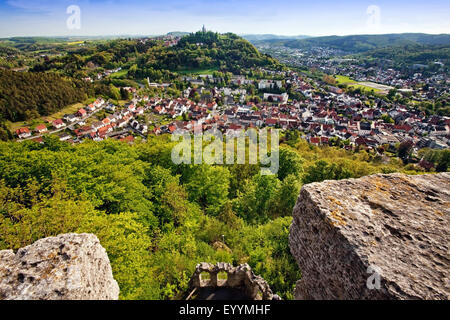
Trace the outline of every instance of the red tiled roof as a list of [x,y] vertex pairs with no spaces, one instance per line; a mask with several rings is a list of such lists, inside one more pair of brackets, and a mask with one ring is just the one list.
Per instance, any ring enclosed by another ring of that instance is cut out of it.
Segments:
[[264,122],[266,122],[266,124],[277,124],[278,121],[275,119],[268,119]]
[[397,130],[400,130],[409,131],[413,128],[412,127],[407,125],[396,125],[393,127]]
[[242,129],[242,126],[234,124],[230,124],[229,127],[229,129],[233,130],[237,130]]
[[119,140],[123,142],[127,142],[129,143],[134,141],[134,137],[131,135],[128,136],[124,138],[123,138]]
[[310,140],[310,143],[315,144],[319,144],[320,142],[320,138],[316,137],[312,137]]
[[47,127],[43,124],[36,126],[35,130],[36,129],[38,131],[42,131],[47,130]]
[[24,128],[20,128],[16,130],[16,133],[19,134],[28,133],[31,131],[26,127],[22,127]]

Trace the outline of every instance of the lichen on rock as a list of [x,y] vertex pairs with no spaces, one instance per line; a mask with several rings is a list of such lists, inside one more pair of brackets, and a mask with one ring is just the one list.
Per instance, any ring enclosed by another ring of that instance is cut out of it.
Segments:
[[[449,250],[450,232],[450,172],[432,175],[409,176],[401,174],[377,175],[362,178],[309,184],[303,187],[293,213],[293,222],[290,232],[290,249],[302,272],[302,279],[297,283],[295,295],[296,299],[450,299],[450,257]],[[371,280],[379,280],[379,289],[369,285]],[[378,278],[374,279],[375,272]]]
[[119,288],[117,283],[113,278],[111,266],[106,252],[95,235],[89,234],[65,234],[54,237],[41,239],[29,246],[19,249],[16,254],[11,250],[0,251],[0,300],[117,300],[119,295]]

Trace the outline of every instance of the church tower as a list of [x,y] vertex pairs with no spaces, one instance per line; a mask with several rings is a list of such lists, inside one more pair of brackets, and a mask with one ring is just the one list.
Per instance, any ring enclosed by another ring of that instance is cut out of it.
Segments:
[[203,33],[206,33],[206,30],[205,25],[203,25],[202,30]]

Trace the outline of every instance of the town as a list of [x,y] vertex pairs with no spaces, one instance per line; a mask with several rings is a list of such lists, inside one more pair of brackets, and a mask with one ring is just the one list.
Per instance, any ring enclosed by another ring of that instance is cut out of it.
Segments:
[[[24,127],[16,130],[18,141],[31,140],[42,143],[44,134],[58,135],[60,140],[72,143],[80,143],[87,139],[98,141],[111,138],[132,143],[137,136],[144,140],[150,135],[170,134],[179,129],[191,131],[217,129],[225,133],[228,130],[244,130],[251,128],[271,127],[285,131],[299,131],[301,137],[313,145],[328,145],[337,146],[348,150],[365,149],[379,155],[395,152],[395,147],[403,143],[410,144],[415,153],[422,148],[444,149],[450,146],[450,118],[436,115],[428,116],[423,112],[409,108],[399,103],[388,103],[381,97],[368,97],[364,92],[348,94],[338,87],[328,86],[292,70],[284,72],[267,70],[259,70],[272,77],[268,79],[253,80],[241,75],[232,75],[229,86],[217,87],[220,80],[211,75],[201,75],[183,78],[190,86],[178,97],[140,95],[138,88],[123,88],[129,91],[133,98],[121,106],[100,98],[73,114],[67,114],[63,118],[40,124],[34,128]],[[261,99],[248,99],[247,90],[248,86],[253,86],[261,95]],[[288,86],[303,98],[301,100],[291,99],[284,89]],[[171,84],[160,85],[149,83],[149,86],[158,86],[164,92]],[[421,160],[420,165],[428,169],[433,165]]]
[[410,68],[396,69],[394,61],[387,59],[380,59],[368,62],[360,56],[349,55],[337,49],[333,49],[324,47],[314,47],[310,49],[299,49],[280,46],[270,46],[262,44],[257,46],[259,50],[272,55],[284,63],[296,67],[303,69],[316,70],[331,75],[340,75],[353,79],[348,83],[358,83],[365,86],[369,89],[386,94],[389,90],[396,89],[403,94],[412,95],[418,101],[425,101],[429,99],[437,99],[448,92],[448,75],[445,70],[444,63],[438,60],[429,65],[419,64],[412,64]]

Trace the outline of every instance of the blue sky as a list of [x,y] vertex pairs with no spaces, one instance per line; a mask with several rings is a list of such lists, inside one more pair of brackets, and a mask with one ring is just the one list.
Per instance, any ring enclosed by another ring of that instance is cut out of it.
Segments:
[[[197,31],[204,23],[209,30],[221,32],[233,32],[239,34],[261,34],[268,33],[284,35],[310,35],[314,36],[331,35],[418,32],[431,33],[450,33],[450,5],[448,0],[398,0],[394,1],[378,0],[323,0],[308,1],[300,0],[192,0],[188,1],[176,0],[157,1],[153,0],[142,1],[134,0],[0,0],[0,37],[19,36],[130,35],[151,35],[162,34],[172,31]],[[70,15],[65,12],[70,5],[77,5],[81,11],[80,19],[81,23],[80,29],[69,29],[66,22]]]

